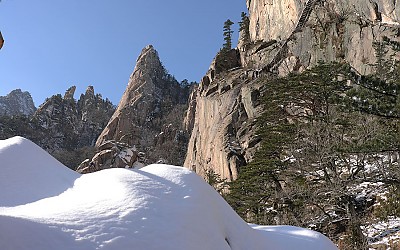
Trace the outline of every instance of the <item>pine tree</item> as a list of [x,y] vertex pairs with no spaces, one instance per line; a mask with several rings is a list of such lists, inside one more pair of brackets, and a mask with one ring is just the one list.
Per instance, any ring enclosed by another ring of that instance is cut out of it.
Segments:
[[232,49],[232,37],[233,31],[231,28],[231,26],[235,23],[228,19],[229,20],[225,21],[223,29],[223,34],[225,43],[223,45],[223,50],[228,50]]
[[[397,43],[391,41],[386,38],[385,40],[374,44],[375,52],[377,60],[374,65],[376,73],[365,76],[352,76],[353,79],[358,88],[353,88],[353,90],[348,93],[349,99],[349,107],[362,112],[390,119],[400,119],[400,62],[395,60],[394,56],[400,49]],[[392,47],[393,54],[388,54],[391,52],[390,47]]]
[[[348,67],[339,63],[329,64],[322,64],[301,74],[292,74],[287,77],[266,82],[263,102],[265,109],[259,124],[259,135],[262,139],[262,144],[253,161],[241,169],[238,179],[231,183],[231,193],[227,196],[227,200],[238,213],[249,222],[264,224],[290,224],[306,227],[312,224],[316,225],[316,229],[324,232],[329,235],[330,228],[324,228],[331,224],[326,222],[334,219],[329,214],[334,214],[343,218],[350,218],[353,239],[360,239],[355,244],[360,250],[366,242],[360,230],[360,223],[353,206],[355,195],[346,191],[349,178],[353,178],[365,167],[360,162],[359,170],[355,170],[352,177],[346,174],[346,164],[352,164],[347,161],[349,154],[354,149],[346,145],[352,144],[346,138],[354,138],[355,143],[372,139],[359,132],[366,123],[359,122],[360,115],[341,111],[344,94],[348,89],[346,74]],[[358,159],[362,159],[365,154],[361,154]],[[374,135],[370,136],[375,139]]]

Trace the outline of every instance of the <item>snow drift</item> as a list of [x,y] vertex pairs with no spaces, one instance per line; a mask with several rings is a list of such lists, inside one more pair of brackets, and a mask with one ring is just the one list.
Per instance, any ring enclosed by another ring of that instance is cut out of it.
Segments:
[[20,205],[36,201],[48,197],[57,195],[63,192],[74,185],[74,181],[81,175],[67,168],[38,146],[30,141],[21,137],[14,137],[0,142],[0,207]]
[[197,175],[184,168],[164,165],[151,165],[139,170],[117,169],[109,169],[86,175],[80,175],[68,169],[30,141],[20,137],[0,141],[0,249],[38,249],[42,250],[63,249],[151,249],[175,250],[180,249],[213,249],[217,250],[232,249],[321,249],[326,250],[337,249],[327,238],[320,234],[306,229],[285,226],[277,227],[269,227],[253,225],[254,229],[244,222],[216,192]]

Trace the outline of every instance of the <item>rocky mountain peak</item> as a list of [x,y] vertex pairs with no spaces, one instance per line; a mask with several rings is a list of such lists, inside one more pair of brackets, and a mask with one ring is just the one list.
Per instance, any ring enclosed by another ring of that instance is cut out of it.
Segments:
[[161,66],[160,58],[159,57],[158,53],[152,45],[148,45],[142,49],[141,53],[137,59],[136,68],[141,68],[142,65],[145,65],[147,69],[149,65],[160,66]]
[[88,98],[93,98],[95,94],[94,93],[94,87],[92,86],[88,86],[85,92],[85,97]]
[[135,77],[137,74],[140,77],[144,75],[149,75],[152,77],[160,77],[165,73],[165,69],[163,67],[161,62],[157,51],[156,51],[152,45],[147,45],[146,47],[142,49],[141,53],[137,59],[135,68],[131,76],[131,78]]
[[166,71],[161,62],[157,52],[152,45],[148,45],[142,49],[142,51],[136,61],[136,65],[130,78],[132,82],[137,82],[138,79],[145,78],[147,79],[145,83],[154,85],[155,84],[157,85],[161,83],[162,78],[164,78],[166,74]]
[[76,91],[76,86],[74,86],[70,87],[65,93],[64,96],[64,100],[73,100],[75,91]]
[[84,94],[81,94],[79,99],[78,102],[78,106],[80,109],[80,111],[85,112],[89,109],[89,110],[93,109],[93,106],[98,99],[102,99],[102,96],[99,94],[96,95],[93,86],[88,86]]
[[[97,149],[104,143],[110,140],[125,143],[130,146],[135,146],[146,154],[150,162],[156,162],[162,158],[164,161],[175,164],[182,164],[184,155],[182,151],[183,146],[179,143],[185,143],[185,136],[181,136],[183,132],[182,122],[189,95],[190,86],[181,86],[173,76],[167,73],[161,62],[157,52],[152,45],[147,45],[141,52],[138,58],[134,70],[129,79],[128,85],[122,97],[114,114],[96,142]],[[160,149],[168,143],[169,154],[166,156],[166,150]],[[169,126],[168,133],[163,133],[165,125]]]
[[10,93],[5,96],[0,96],[0,115],[32,115],[36,110],[33,100],[29,92],[25,91],[22,91],[21,89],[17,89],[10,92]]

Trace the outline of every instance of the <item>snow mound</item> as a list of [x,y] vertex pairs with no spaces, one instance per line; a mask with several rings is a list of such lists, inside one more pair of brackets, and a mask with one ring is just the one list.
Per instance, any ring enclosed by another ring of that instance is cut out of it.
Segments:
[[74,182],[80,175],[72,170],[68,169],[45,151],[35,144],[27,139],[20,137],[14,137],[6,140],[0,140],[0,206],[11,206],[20,205],[57,195],[72,187]]
[[327,238],[320,234],[306,229],[285,226],[279,227],[263,227],[255,225],[251,227],[242,220],[220,196],[217,192],[194,173],[184,168],[164,165],[150,165],[139,170],[117,169],[109,169],[85,175],[80,175],[73,173],[35,145],[24,138],[14,138],[0,142],[0,183],[2,190],[0,198],[0,249],[38,249],[43,250],[62,249],[157,249],[170,250],[189,249],[193,250],[208,249],[214,250],[235,249],[269,249],[273,250],[296,249],[319,249],[324,250],[337,249]]

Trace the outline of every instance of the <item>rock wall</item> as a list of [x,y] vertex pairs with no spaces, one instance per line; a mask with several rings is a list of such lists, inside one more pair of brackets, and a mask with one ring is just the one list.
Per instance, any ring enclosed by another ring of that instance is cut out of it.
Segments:
[[200,84],[199,89],[196,93],[196,104],[194,120],[187,119],[193,127],[184,166],[194,171],[203,176],[210,170],[228,180],[233,180],[237,177],[240,167],[245,165],[251,160],[256,149],[259,141],[255,135],[255,123],[262,110],[258,100],[262,86],[260,83],[249,80],[244,69],[237,69],[230,72],[221,74],[210,83],[209,80],[203,80]]
[[[250,25],[249,29],[252,42],[260,41],[281,40],[286,39],[293,30],[306,4],[310,0],[247,0],[246,2],[248,9],[250,21]],[[399,21],[400,15],[400,5],[398,1],[388,0],[320,0],[316,2],[319,7],[315,9],[324,8],[329,10],[334,15],[343,15],[348,17],[352,15],[356,15],[360,18],[375,24],[375,25],[388,24],[395,24]],[[315,16],[311,19],[317,18]]]
[[398,40],[398,34],[400,7],[397,1],[385,0],[320,0],[316,2],[309,17],[306,21],[304,27],[293,33],[307,3],[314,0],[248,0],[250,25],[249,29],[251,49],[241,49],[245,64],[260,70],[267,65],[278,52],[282,45],[287,42],[287,52],[279,61],[278,70],[279,74],[284,75],[292,71],[299,71],[316,64],[319,60],[330,61],[347,61],[362,74],[368,74],[374,70],[371,66],[375,61],[373,43],[380,40],[385,36]]
[[249,27],[251,42],[261,41],[280,40],[287,38],[297,22],[300,13],[306,0],[248,0],[246,1],[248,9],[250,21],[250,27]]

